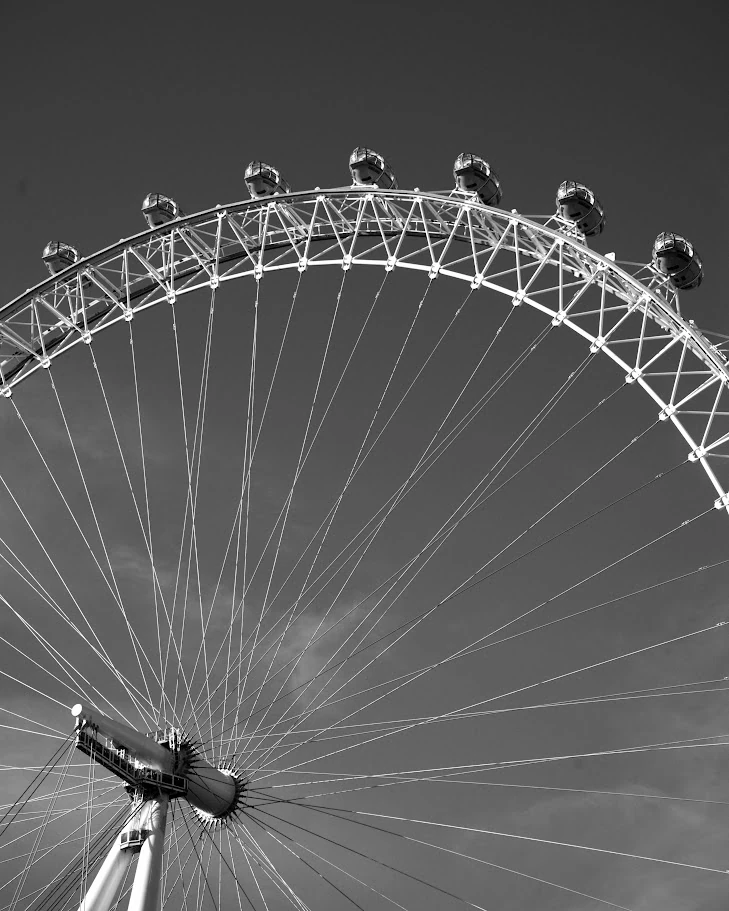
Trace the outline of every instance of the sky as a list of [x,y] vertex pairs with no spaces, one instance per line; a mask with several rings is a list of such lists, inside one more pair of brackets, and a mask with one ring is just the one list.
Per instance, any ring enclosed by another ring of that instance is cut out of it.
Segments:
[[[450,189],[452,161],[462,150],[484,155],[501,177],[504,208],[549,215],[561,180],[581,179],[601,197],[608,224],[595,249],[646,263],[655,234],[670,229],[688,236],[702,255],[707,276],[699,290],[681,299],[684,316],[729,335],[722,268],[729,243],[725,31],[720,3],[454,5],[373,1],[357,4],[128,4],[113,10],[82,2],[66,8],[42,2],[5,11],[0,53],[4,141],[0,147],[0,293],[6,302],[43,279],[42,246],[57,238],[88,254],[142,230],[141,199],[150,191],[168,193],[189,213],[248,198],[242,172],[254,157],[277,165],[294,190],[348,186],[347,154],[363,143],[388,157],[403,188]],[[329,878],[324,881],[268,835],[265,845],[311,908],[464,908],[539,908],[719,911],[729,895],[726,877],[680,864],[725,869],[729,843],[726,745],[595,757],[589,753],[726,734],[727,698],[720,683],[676,699],[665,688],[726,677],[727,637],[696,632],[725,618],[726,570],[719,569],[451,664],[351,719],[365,724],[436,714],[493,698],[508,708],[659,687],[656,698],[496,715],[435,725],[325,759],[326,745],[299,749],[322,779],[575,754],[573,759],[481,772],[450,785],[422,782],[329,797],[340,819],[295,806],[271,805],[286,842]],[[301,292],[259,453],[252,506],[251,553],[266,552],[250,601],[264,603],[269,575],[290,604],[306,577],[295,562],[340,486],[427,283],[394,274],[387,286],[292,503],[276,567],[263,547],[290,482],[338,293],[342,302],[317,408],[332,391],[382,277],[325,271]],[[408,557],[585,354],[576,344],[551,339],[378,538],[359,571],[330,604],[324,594],[250,677],[290,661],[324,622],[334,646],[311,648],[290,682],[303,688],[355,626],[368,592]],[[709,504],[707,483],[681,469],[599,523],[503,572],[405,640],[360,676],[369,686],[435,662]],[[600,365],[553,416],[542,445],[604,396],[616,393],[595,420],[462,530],[392,609],[393,627],[431,605],[654,419],[650,406],[620,391],[621,375]],[[200,600],[205,610],[233,600],[232,562],[221,562],[237,501],[233,491],[244,447],[254,288],[237,281],[219,297],[199,513]],[[157,639],[148,560],[89,352],[76,350],[51,370],[111,551],[105,556],[143,643]],[[486,312],[465,306],[455,328],[353,489],[321,551],[322,564],[401,477],[509,309],[499,302]],[[156,307],[133,322],[145,419],[145,447],[161,589],[173,597],[186,481],[169,314]],[[110,655],[134,676],[136,659],[114,599],[22,428],[3,400],[0,470],[64,567]],[[713,513],[638,562],[589,583],[539,612],[552,620],[726,556],[726,515]],[[96,526],[48,377],[36,374],[13,397],[90,541]],[[545,538],[685,457],[681,441],[661,424],[539,532]],[[26,665],[8,641],[42,659],[13,614],[1,618],[3,669],[55,694],[58,705],[6,678],[0,682],[5,709],[70,733],[71,692]],[[93,346],[137,494],[143,479],[125,325],[98,337]],[[5,565],[0,568],[0,593],[129,713],[127,694]],[[391,392],[403,391],[468,291],[437,285],[429,296]],[[194,425],[210,296],[180,310],[178,325],[190,426]],[[296,281],[286,276],[262,283],[260,377],[271,378]],[[65,596],[5,490],[0,505],[0,531],[60,602]],[[517,313],[462,407],[466,409],[542,326],[535,316]],[[6,729],[1,736],[2,764],[27,767],[44,763],[57,744]],[[292,907],[270,878],[239,852],[237,874],[258,907]],[[181,652],[199,687],[218,685],[219,671],[204,679],[198,622]],[[0,770],[0,804],[12,802],[32,777],[27,771]],[[225,648],[231,624],[228,608],[210,611],[209,647]],[[353,709],[336,706],[317,711],[303,727],[325,729]],[[216,897],[193,879],[201,908],[237,907],[230,891]],[[639,660],[577,674],[579,667],[651,647]],[[30,892],[57,870],[41,858],[24,886]],[[655,858],[662,863],[555,845],[554,841]],[[65,817],[49,822],[48,843],[73,829]],[[86,787],[89,764],[77,753],[71,773]],[[22,869],[10,848],[0,871]],[[303,784],[298,795],[331,790]],[[395,823],[388,815],[435,823]]]

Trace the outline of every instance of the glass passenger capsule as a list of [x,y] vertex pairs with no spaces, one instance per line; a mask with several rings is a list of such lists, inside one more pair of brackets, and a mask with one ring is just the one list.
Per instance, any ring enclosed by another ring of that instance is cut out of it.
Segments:
[[704,275],[702,262],[700,257],[690,242],[680,235],[670,232],[662,232],[657,237],[653,245],[653,265],[661,272],[668,277],[672,285],[679,290],[688,290],[696,288],[701,284]]
[[181,215],[181,211],[175,201],[169,197],[159,193],[150,193],[145,198],[142,205],[142,212],[150,228],[159,227]]
[[498,206],[502,198],[502,189],[497,175],[483,158],[469,153],[461,153],[454,162],[453,173],[456,184],[456,189],[477,194],[480,201],[485,205]]
[[592,191],[587,187],[579,182],[567,180],[561,183],[557,191],[556,204],[562,217],[574,223],[577,228],[586,236],[592,236],[600,234],[604,229],[606,220],[604,210],[600,202]]
[[277,194],[285,194],[291,191],[290,185],[281,175],[278,169],[262,161],[251,161],[246,168],[244,178],[249,192],[252,199],[260,199]]
[[79,254],[77,249],[70,245],[59,241],[50,241],[43,250],[42,257],[43,260],[52,276],[75,264],[80,259]]
[[383,189],[397,188],[397,181],[392,168],[383,156],[372,150],[365,147],[357,147],[351,154],[349,160],[349,166],[353,181],[357,186],[377,186]]

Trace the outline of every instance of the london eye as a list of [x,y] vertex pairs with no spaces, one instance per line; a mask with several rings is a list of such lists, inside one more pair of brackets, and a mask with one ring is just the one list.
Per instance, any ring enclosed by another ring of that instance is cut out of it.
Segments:
[[[726,864],[717,845],[719,801],[674,788],[678,768],[702,782],[705,759],[726,741],[706,721],[727,687],[726,525],[729,508],[729,373],[725,337],[695,325],[690,306],[704,267],[690,240],[670,229],[647,241],[642,262],[594,251],[590,240],[610,227],[594,189],[574,179],[546,189],[539,216],[504,208],[510,192],[484,157],[459,154],[446,191],[401,190],[392,165],[376,151],[360,146],[351,154],[345,187],[293,191],[276,166],[253,160],[239,179],[251,198],[188,215],[172,195],[147,194],[136,233],[89,255],[65,239],[48,243],[41,256],[51,275],[0,308],[0,513],[3,796],[0,818],[1,911],[207,909],[494,909],[488,896],[495,882],[554,907],[623,908],[618,882],[626,873],[700,895],[725,886]],[[684,834],[680,851],[643,837],[648,820]]]

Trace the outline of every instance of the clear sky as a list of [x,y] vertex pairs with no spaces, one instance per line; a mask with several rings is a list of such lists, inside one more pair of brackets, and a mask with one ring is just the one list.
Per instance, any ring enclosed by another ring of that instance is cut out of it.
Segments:
[[[644,263],[658,231],[675,230],[688,236],[703,256],[707,278],[681,305],[700,326],[729,334],[723,271],[728,241],[726,13],[720,3],[500,4],[284,2],[274,4],[37,4],[5,10],[0,45],[3,133],[0,149],[0,297],[6,302],[46,277],[40,251],[51,238],[70,242],[86,254],[143,230],[140,201],[150,190],[171,194],[188,213],[247,198],[243,170],[254,157],[276,164],[294,189],[348,186],[347,154],[362,143],[389,157],[402,188],[450,189],[455,155],[468,150],[487,157],[502,179],[505,209],[548,215],[561,180],[581,179],[597,192],[607,211],[607,229],[593,247]],[[320,779],[569,755],[575,758],[460,778],[463,784],[423,783],[318,798],[346,818],[274,803],[280,830],[326,881],[266,835],[260,841],[311,908],[418,909],[600,909],[721,911],[729,898],[729,879],[711,870],[728,867],[729,796],[725,745],[614,755],[622,747],[727,736],[727,636],[696,632],[725,618],[726,567],[452,664],[352,719],[364,723],[430,716],[489,699],[507,709],[657,687],[655,698],[570,708],[532,709],[441,724],[325,759],[326,745],[299,749],[289,762],[309,760]],[[295,494],[275,565],[265,543],[291,484],[338,295],[341,303],[314,413],[321,414],[382,281],[378,270],[354,270],[342,281],[338,271],[303,282],[258,454],[251,510],[250,552],[265,555],[248,597],[257,610],[281,585],[280,617],[309,579],[295,562],[340,489],[427,284],[424,276],[391,276]],[[682,469],[590,527],[523,561],[461,599],[362,674],[362,689],[439,660],[712,504],[706,480]],[[341,621],[331,647],[311,648],[290,682],[303,686],[355,626],[358,604],[415,550],[587,354],[576,342],[552,336],[387,527],[340,593],[334,584],[284,638],[273,669],[296,656],[324,616]],[[394,606],[383,626],[390,629],[428,608],[656,419],[653,411],[610,365],[600,365],[565,399],[524,461],[607,395],[616,394],[593,421],[464,527]],[[218,296],[199,516],[199,600],[209,610],[239,495],[255,293],[252,282],[234,282]],[[93,366],[86,348],[59,360],[52,372],[106,536],[111,564],[141,641],[157,643],[149,565]],[[487,310],[468,306],[349,494],[321,548],[322,563],[401,482],[510,308],[498,300]],[[150,500],[158,531],[158,571],[165,595],[173,598],[184,515],[186,476],[170,315],[160,307],[133,321],[146,431]],[[0,400],[0,472],[69,574],[73,589],[115,659],[139,683],[134,653],[111,595],[6,400]],[[549,621],[726,557],[726,515],[712,512],[702,524],[540,612]],[[662,423],[529,541],[539,542],[682,460],[686,446]],[[13,396],[88,535],[95,526],[48,376],[38,373]],[[67,733],[73,693],[34,673],[8,642],[42,657],[8,612],[0,618],[2,668],[56,696],[55,704],[5,677],[2,705]],[[126,325],[93,342],[138,494],[142,489],[137,418]],[[72,664],[83,667],[129,711],[129,699],[5,565],[0,566],[0,594],[53,638]],[[434,285],[393,384],[393,405],[467,295],[468,288]],[[270,381],[296,283],[291,274],[261,283],[260,390]],[[195,424],[210,294],[177,315],[189,425]],[[519,310],[461,405],[466,411],[544,324]],[[0,490],[0,531],[62,603],[64,595],[4,488]],[[0,736],[2,764],[26,767],[44,763],[57,744],[6,730]],[[237,874],[256,908],[291,907],[273,883],[239,851]],[[674,638],[681,641],[587,675],[571,671]],[[1,770],[0,803],[11,803],[33,775]],[[212,612],[208,648],[226,647],[230,608]],[[198,619],[182,654],[204,688]],[[338,728],[349,707],[319,709],[303,729]],[[215,603],[232,601],[233,562],[226,561]],[[364,820],[400,834],[394,836],[345,820],[352,809],[381,815]],[[293,777],[299,799],[332,789]],[[58,868],[40,863],[27,878],[28,892]],[[565,673],[571,677],[505,698],[501,694]],[[471,856],[471,861],[408,841],[403,835]],[[387,815],[441,823],[441,827],[385,820]],[[204,909],[219,902],[195,880]],[[53,820],[48,842],[73,828]],[[282,775],[260,783],[286,794]],[[664,863],[617,857],[617,852],[668,860]],[[554,842],[596,847],[605,853],[555,846]],[[222,678],[220,667],[207,676],[213,689]],[[85,757],[73,771],[87,781]],[[222,907],[238,907],[224,889]]]

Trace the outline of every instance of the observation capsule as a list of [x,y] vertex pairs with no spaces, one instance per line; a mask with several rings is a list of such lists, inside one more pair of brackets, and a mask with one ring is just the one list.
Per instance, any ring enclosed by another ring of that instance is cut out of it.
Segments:
[[42,254],[42,258],[52,276],[60,272],[76,263],[80,258],[78,250],[71,245],[58,241],[51,241],[45,247]]
[[290,193],[291,188],[287,181],[283,179],[278,169],[262,161],[251,161],[246,168],[244,178],[249,192],[252,199],[260,199],[278,194]]
[[679,290],[688,290],[696,288],[701,284],[704,275],[702,262],[700,257],[690,242],[680,235],[670,232],[662,232],[657,237],[653,245],[653,265],[661,272],[668,277],[672,285]]
[[397,188],[397,181],[392,168],[383,156],[372,150],[365,147],[357,147],[351,154],[349,160],[349,166],[353,181],[358,186],[377,186],[384,189]]
[[557,192],[556,203],[562,217],[574,223],[579,230],[586,236],[592,236],[600,234],[605,226],[605,215],[601,203],[590,189],[579,182],[568,180],[561,183]]
[[150,228],[158,227],[176,218],[182,214],[176,202],[171,198],[159,193],[150,193],[145,198],[142,205],[142,212]]
[[475,193],[484,205],[498,206],[502,198],[502,191],[498,177],[487,162],[479,156],[468,153],[461,153],[454,162],[453,173],[457,189],[467,192]]

